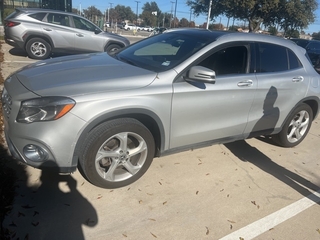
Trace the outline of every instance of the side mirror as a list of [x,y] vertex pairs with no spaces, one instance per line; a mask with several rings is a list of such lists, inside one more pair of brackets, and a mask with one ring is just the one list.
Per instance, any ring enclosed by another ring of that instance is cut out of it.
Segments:
[[101,33],[101,30],[97,28],[95,28],[94,33],[97,34]]
[[191,81],[209,83],[214,84],[216,76],[215,71],[212,70],[208,68],[200,66],[193,66],[189,71],[187,74],[187,76],[185,78],[186,81]]

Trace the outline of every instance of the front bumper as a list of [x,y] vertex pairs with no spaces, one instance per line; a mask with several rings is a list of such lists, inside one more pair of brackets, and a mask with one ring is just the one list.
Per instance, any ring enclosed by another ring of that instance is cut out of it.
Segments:
[[[18,113],[22,99],[27,99],[36,97],[33,93],[26,91],[22,85],[12,77],[13,79],[6,81],[2,96],[2,109],[5,135],[8,147],[13,158],[26,164],[38,168],[56,167],[61,172],[72,172],[76,170],[78,162],[78,157],[74,155],[75,150],[75,146],[82,128],[84,127],[85,121],[70,113],[59,119],[54,121],[36,122],[28,124],[24,123],[20,123],[15,120]],[[33,153],[38,154],[39,152],[44,154],[45,157],[36,159],[32,155]],[[37,150],[30,153],[30,149],[35,149]]]

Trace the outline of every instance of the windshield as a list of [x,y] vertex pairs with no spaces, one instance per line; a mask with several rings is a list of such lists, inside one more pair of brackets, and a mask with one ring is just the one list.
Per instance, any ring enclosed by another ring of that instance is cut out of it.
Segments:
[[156,72],[160,72],[168,70],[173,68],[184,61],[193,54],[208,44],[214,41],[214,39],[206,38],[195,37],[195,35],[184,34],[178,31],[170,32],[154,36],[141,41],[127,48],[115,55],[116,58],[120,60],[136,66]]

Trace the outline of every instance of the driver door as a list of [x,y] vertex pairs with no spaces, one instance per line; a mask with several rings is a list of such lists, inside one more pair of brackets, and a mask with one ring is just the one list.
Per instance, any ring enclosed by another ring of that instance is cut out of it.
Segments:
[[203,61],[195,65],[200,65],[211,69],[216,72],[216,80],[214,84],[210,83],[193,83],[185,81],[181,78],[173,84],[172,116],[170,148],[178,148],[184,146],[206,143],[232,140],[243,137],[243,133],[248,121],[248,116],[254,97],[257,84],[254,73],[250,73],[250,44],[234,44],[231,46],[226,45],[221,47]]

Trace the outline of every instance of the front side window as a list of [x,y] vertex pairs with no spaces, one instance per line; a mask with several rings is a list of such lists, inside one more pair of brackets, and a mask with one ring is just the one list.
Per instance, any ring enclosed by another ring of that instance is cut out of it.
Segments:
[[198,65],[208,68],[216,72],[216,76],[231,74],[244,74],[247,72],[248,58],[248,50],[246,46],[231,46],[222,49],[214,53],[204,60]]
[[73,18],[74,22],[75,28],[83,30],[92,31],[90,32],[95,32],[97,28],[95,25],[88,21],[82,18],[74,16]]

